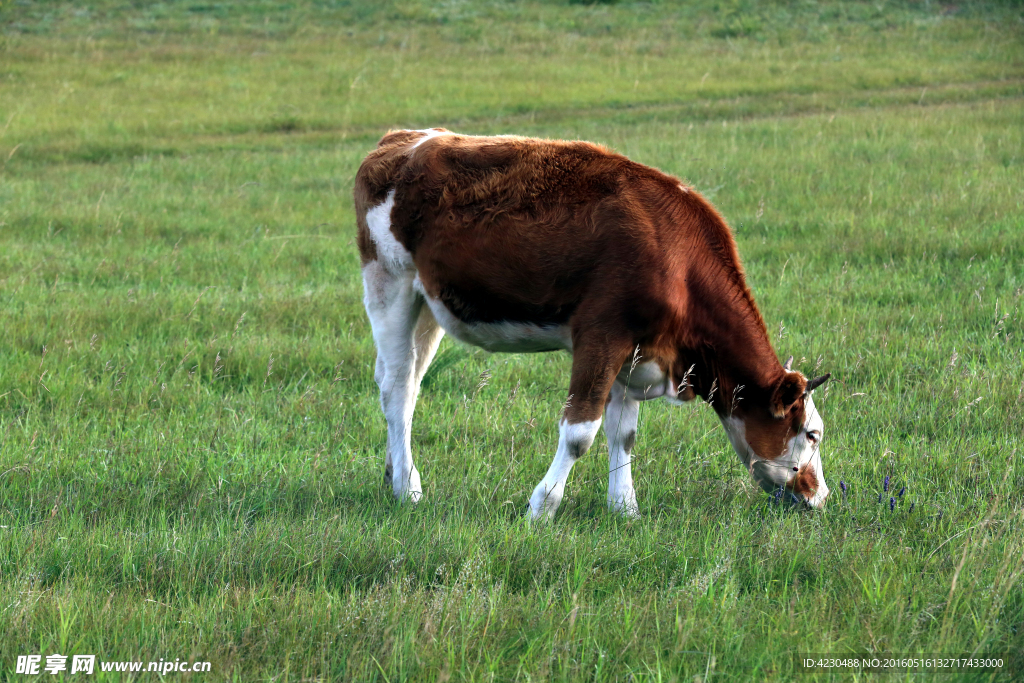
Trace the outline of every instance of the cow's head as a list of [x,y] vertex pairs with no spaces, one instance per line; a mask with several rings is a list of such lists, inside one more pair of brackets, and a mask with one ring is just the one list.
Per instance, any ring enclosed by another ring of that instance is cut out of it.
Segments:
[[823,422],[814,405],[811,392],[830,378],[828,374],[808,381],[801,373],[790,370],[791,357],[784,367],[784,373],[771,390],[766,404],[758,405],[756,401],[741,403],[731,414],[720,416],[732,445],[756,482],[768,493],[782,492],[789,502],[820,509],[829,493],[822,470],[821,443],[824,433]]

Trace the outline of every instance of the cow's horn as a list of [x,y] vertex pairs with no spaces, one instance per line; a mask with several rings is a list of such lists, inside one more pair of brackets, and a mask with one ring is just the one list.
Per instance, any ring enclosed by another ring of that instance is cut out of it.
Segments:
[[825,375],[812,379],[808,381],[806,386],[805,393],[808,394],[816,388],[825,383],[830,377],[830,373],[825,374]]
[[791,371],[792,369],[793,356],[791,355],[786,361],[783,367],[786,372]]

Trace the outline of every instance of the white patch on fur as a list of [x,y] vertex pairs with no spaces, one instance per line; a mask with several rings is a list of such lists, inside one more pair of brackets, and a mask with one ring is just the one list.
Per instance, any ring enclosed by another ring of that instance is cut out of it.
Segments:
[[689,188],[682,184],[679,184],[679,188],[685,193],[689,193]]
[[651,361],[639,363],[632,368],[632,361],[628,361],[621,369],[617,377],[617,382],[621,383],[627,390],[630,396],[636,400],[642,400],[661,397],[666,393],[667,375],[656,362]]
[[[824,477],[821,456],[821,440],[824,435],[823,421],[814,405],[812,396],[808,395],[805,404],[805,410],[807,417],[805,425],[806,431],[818,431],[819,442],[813,446],[810,460],[813,465],[818,488],[814,495],[808,502],[810,506],[817,509],[821,507],[830,492]],[[805,434],[800,437],[806,445],[808,441]]]
[[604,429],[608,441],[609,469],[608,505],[611,510],[629,517],[639,517],[639,513],[631,470],[632,455],[627,446],[631,448],[635,442],[639,412],[639,402],[629,396],[627,388],[618,381],[613,385],[605,413]]
[[414,266],[412,256],[395,237],[391,230],[391,215],[395,201],[395,190],[390,190],[384,202],[368,210],[365,217],[368,228],[376,247],[378,260],[383,262],[389,271],[396,272],[403,270],[408,270]]
[[454,134],[449,131],[443,131],[435,129],[422,129],[413,131],[411,132],[417,132],[424,133],[424,136],[420,138],[410,147],[410,151],[414,150],[427,141],[437,137]]
[[554,515],[562,500],[566,481],[570,471],[576,460],[586,452],[592,444],[601,425],[601,419],[573,424],[569,424],[563,419],[559,427],[559,442],[556,454],[547,472],[532,494],[529,503],[532,520],[551,519]]
[[670,399],[675,399],[677,392],[671,377],[654,361],[640,363],[633,367],[631,361],[625,364],[617,376],[617,381],[627,388],[629,397],[635,400],[640,401],[663,397]]
[[807,395],[805,402],[805,413],[807,417],[805,424],[805,429],[809,431],[814,431],[823,432],[823,421],[820,416],[814,405],[813,399],[813,395]]
[[560,350],[572,350],[571,332],[568,326],[546,326],[529,323],[505,321],[496,323],[466,323],[455,316],[441,301],[426,294],[421,282],[417,278],[414,282],[414,288],[423,295],[435,318],[445,331],[464,343],[479,347],[491,352],[502,352],[521,353]]

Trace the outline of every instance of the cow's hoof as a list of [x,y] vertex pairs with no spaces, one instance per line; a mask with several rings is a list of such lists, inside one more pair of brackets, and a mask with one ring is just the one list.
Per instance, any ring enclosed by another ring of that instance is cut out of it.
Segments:
[[401,504],[410,504],[414,505],[420,502],[423,498],[423,492],[420,490],[414,490],[410,489],[403,492],[395,492],[395,500]]
[[556,510],[551,506],[546,506],[539,511],[535,510],[532,504],[527,504],[525,511],[527,519],[532,523],[536,523],[540,524],[553,522]]
[[626,520],[637,520],[642,517],[636,504],[611,503],[609,506],[610,511],[615,514]]

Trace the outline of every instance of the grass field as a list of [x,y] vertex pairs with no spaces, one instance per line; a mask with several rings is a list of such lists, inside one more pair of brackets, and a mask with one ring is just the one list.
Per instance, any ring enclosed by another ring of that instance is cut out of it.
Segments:
[[[864,680],[876,674],[798,673],[793,653],[1001,654],[1001,671],[958,671],[942,680],[1012,680],[1024,674],[1024,19],[1020,4],[730,2],[585,4],[563,2],[17,3],[0,1],[0,680],[29,680],[13,672],[18,655],[93,654],[100,660],[202,660],[213,666],[190,680],[707,681]],[[605,511],[607,452],[601,441],[576,468],[554,524],[529,527],[521,512],[553,455],[570,362],[568,355],[490,355],[446,340],[424,384],[412,440],[426,495],[418,507],[396,505],[383,481],[384,424],[373,379],[374,349],[362,305],[350,185],[360,160],[387,128],[439,126],[465,132],[591,139],[688,180],[718,206],[734,228],[752,287],[780,356],[796,355],[796,369],[834,374],[816,400],[825,421],[824,464],[833,498],[821,514],[781,511],[748,480],[710,407],[644,404],[634,463],[642,519],[623,521]]]

